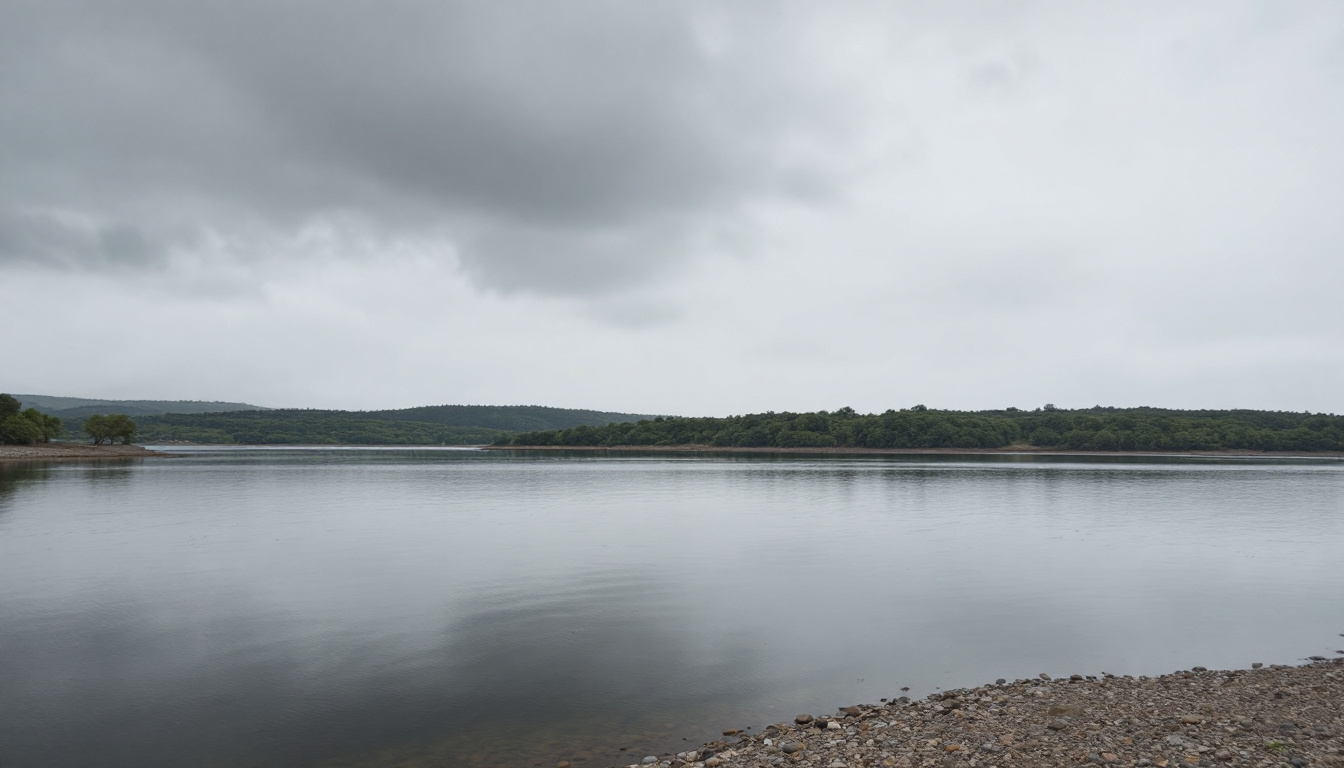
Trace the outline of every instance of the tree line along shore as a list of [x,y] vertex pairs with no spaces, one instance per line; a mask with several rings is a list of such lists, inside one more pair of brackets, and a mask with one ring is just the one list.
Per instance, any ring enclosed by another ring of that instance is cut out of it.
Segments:
[[77,424],[96,441],[223,444],[361,445],[489,445],[493,447],[708,449],[761,451],[778,450],[890,451],[1001,450],[1136,452],[1305,452],[1344,453],[1344,416],[1276,411],[1092,407],[1072,410],[1047,405],[1033,410],[952,411],[918,407],[860,415],[851,408],[803,413],[771,412],[724,417],[653,416],[530,406],[433,406],[383,411],[285,409],[191,412],[152,409],[220,407],[231,404],[174,403],[165,401],[124,401],[138,408],[133,422],[124,413],[94,413],[114,401],[63,409],[21,407],[16,398],[0,394],[0,443],[21,444],[80,439]]
[[773,412],[716,418],[662,417],[634,422],[500,435],[494,447],[653,447],[700,446],[716,448],[787,449],[1020,449],[1083,451],[1187,452],[1191,451],[1344,452],[1344,415],[1243,410],[1189,411],[1148,408],[1095,408],[1070,410],[1047,406],[1030,411],[1017,409],[971,412],[939,410],[917,407],[864,416],[849,408],[808,413]]
[[[650,415],[537,406],[439,405],[375,411],[351,411],[312,409],[273,409],[240,403],[189,401],[121,400],[115,401],[40,395],[8,396],[17,414],[20,399],[27,408],[12,442],[19,443],[81,439],[80,427],[92,419],[120,418],[114,425],[133,426],[138,440],[155,443],[318,445],[486,445],[506,433],[569,428],[581,424],[595,425],[654,418]],[[5,410],[0,402],[0,442],[5,442]],[[39,436],[28,423],[45,424],[46,432]]]
[[[23,410],[21,401],[7,393],[0,393],[0,446],[31,446],[41,444],[49,444],[56,439],[76,435],[60,417],[31,407]],[[91,438],[95,446],[105,443],[111,444],[119,442],[123,445],[129,445],[136,436],[136,425],[126,414],[100,414],[96,413],[86,416],[80,428],[81,432]]]

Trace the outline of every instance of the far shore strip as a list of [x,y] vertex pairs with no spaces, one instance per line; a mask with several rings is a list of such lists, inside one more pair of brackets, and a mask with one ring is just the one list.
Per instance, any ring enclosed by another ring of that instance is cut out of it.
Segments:
[[[1328,461],[1344,461],[1344,452],[1334,451],[1306,452],[1286,452],[1238,450],[1165,452],[1113,451],[1064,451],[1018,447],[983,449],[954,448],[756,447],[695,445],[646,446],[642,445],[596,446],[465,445],[452,447],[499,451],[524,451],[612,453],[735,454],[776,455],[875,456],[889,455],[932,456],[980,455],[1083,458],[1094,457],[1197,458],[1262,458]],[[139,445],[93,445],[86,443],[45,443],[30,445],[0,445],[0,461],[40,461],[160,457],[172,454],[147,449]],[[266,447],[320,448],[343,447],[399,448],[442,448],[442,445],[267,444]],[[225,444],[201,444],[174,442],[175,447],[188,450],[197,445],[214,447]],[[242,444],[226,444],[237,448],[255,447]]]
[[1024,456],[1111,457],[1192,457],[1282,458],[1332,460],[1344,460],[1344,451],[1257,451],[1240,449],[1201,451],[1077,451],[1046,449],[1027,447],[985,448],[875,448],[853,447],[767,447],[717,446],[700,444],[591,446],[573,445],[492,445],[479,446],[484,450],[611,452],[697,453],[781,454],[816,455],[1020,455]]

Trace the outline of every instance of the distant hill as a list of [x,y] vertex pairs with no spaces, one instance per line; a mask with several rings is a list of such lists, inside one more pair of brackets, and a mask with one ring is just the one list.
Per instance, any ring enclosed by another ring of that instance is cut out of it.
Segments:
[[654,417],[647,415],[535,406],[443,405],[379,411],[351,411],[304,409],[268,409],[244,403],[188,401],[130,400],[106,400],[36,395],[15,395],[24,406],[62,418],[68,438],[77,438],[80,424],[92,414],[125,413],[137,422],[140,442],[186,441],[200,443],[248,444],[482,444],[497,441],[502,435],[513,432],[568,429],[578,426],[602,427],[614,423],[629,423]]
[[422,422],[446,426],[483,428],[510,431],[529,431],[566,429],[581,425],[602,426],[611,423],[628,423],[655,418],[650,415],[532,406],[436,405],[394,410],[355,412],[350,415],[367,418]]
[[82,421],[92,414],[123,413],[134,418],[138,417],[171,413],[196,414],[235,411],[250,411],[267,410],[259,406],[243,403],[211,401],[123,400],[113,400],[22,394],[15,394],[24,408],[32,408],[61,418],[67,425]]
[[214,413],[152,415],[137,419],[142,442],[170,441],[247,444],[344,444],[415,445],[419,444],[474,445],[490,443],[538,424],[555,425],[544,429],[567,429],[577,426],[602,427],[612,423],[624,423],[642,419],[639,415],[529,406],[431,406],[399,410],[359,412],[287,409]]
[[493,429],[465,426],[452,426],[414,421],[370,418],[344,411],[300,410],[269,410],[214,413],[153,415],[136,419],[140,443],[185,442],[212,444],[287,444],[316,445],[339,444],[384,445],[478,445],[491,442],[508,433]]

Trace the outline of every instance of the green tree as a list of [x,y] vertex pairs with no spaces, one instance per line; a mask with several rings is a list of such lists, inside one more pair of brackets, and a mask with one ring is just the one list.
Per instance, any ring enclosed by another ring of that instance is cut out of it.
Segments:
[[1043,427],[1034,431],[1029,438],[1030,444],[1039,447],[1053,448],[1058,446],[1063,442],[1063,438],[1058,432],[1047,427]]
[[86,419],[82,427],[83,431],[93,439],[93,444],[98,445],[106,442],[113,444],[119,441],[123,444],[130,444],[136,433],[136,425],[126,414],[95,414]]
[[88,417],[84,422],[81,429],[92,438],[94,446],[110,440],[110,431],[107,422],[107,416],[99,414],[95,414]]
[[113,414],[106,417],[112,442],[120,441],[124,445],[129,445],[134,439],[137,431],[136,424],[126,414]]
[[21,415],[38,427],[41,433],[41,442],[49,442],[53,439],[60,436],[63,430],[62,420],[52,415],[42,413],[33,408],[28,408]]
[[30,444],[40,442],[47,442],[61,434],[62,426],[60,419],[30,408],[20,412],[21,403],[11,395],[0,393],[0,444]]
[[27,419],[21,414],[0,417],[0,443],[9,444],[32,444],[42,440],[42,431],[40,427]]

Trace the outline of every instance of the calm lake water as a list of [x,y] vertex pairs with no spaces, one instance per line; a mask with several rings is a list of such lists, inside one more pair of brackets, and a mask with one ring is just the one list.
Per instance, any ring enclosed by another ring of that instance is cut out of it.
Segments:
[[726,728],[753,726],[860,702],[1036,674],[1158,674],[1190,666],[1243,667],[1254,661],[1289,663],[1344,646],[1344,463],[1045,459],[1041,457],[732,458],[555,456],[456,450],[206,450],[140,463],[0,466],[0,766],[550,766],[563,757],[585,767],[634,762],[644,754],[698,744]]

